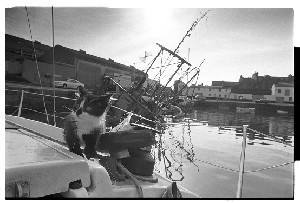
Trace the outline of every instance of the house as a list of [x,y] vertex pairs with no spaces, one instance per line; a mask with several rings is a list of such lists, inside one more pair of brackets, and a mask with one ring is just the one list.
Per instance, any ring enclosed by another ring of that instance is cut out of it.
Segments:
[[209,98],[218,98],[227,99],[230,97],[231,91],[231,87],[223,86],[207,86],[199,85],[197,86],[193,85],[191,86],[186,88],[182,91],[182,95],[186,95],[189,97],[196,97],[194,96]]
[[280,103],[287,102],[294,102],[294,84],[292,83],[275,83],[277,84],[273,84],[272,89],[272,95],[275,97],[275,101]]

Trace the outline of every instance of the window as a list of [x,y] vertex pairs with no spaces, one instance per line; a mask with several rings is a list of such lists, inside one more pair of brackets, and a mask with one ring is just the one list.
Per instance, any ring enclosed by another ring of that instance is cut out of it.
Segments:
[[221,92],[221,88],[219,88],[219,92]]
[[290,91],[291,90],[287,89],[285,91],[285,96],[290,96]]
[[289,101],[292,101],[292,97],[289,97]]
[[281,93],[281,89],[277,89],[277,93]]
[[228,95],[224,95],[225,99],[227,96]]
[[221,97],[221,94],[219,94],[219,97]]

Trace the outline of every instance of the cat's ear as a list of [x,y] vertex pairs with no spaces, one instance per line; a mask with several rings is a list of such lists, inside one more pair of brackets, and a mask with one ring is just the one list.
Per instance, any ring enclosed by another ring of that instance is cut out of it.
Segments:
[[78,92],[80,97],[83,97],[87,95],[88,94],[87,90],[83,87],[82,86],[78,86]]

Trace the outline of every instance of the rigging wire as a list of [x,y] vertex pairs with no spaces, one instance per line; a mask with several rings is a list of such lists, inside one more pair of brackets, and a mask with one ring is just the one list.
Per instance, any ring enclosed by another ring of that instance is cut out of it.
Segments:
[[[41,88],[42,94],[44,94],[43,92],[43,88],[40,74],[38,65],[36,51],[32,35],[32,33],[31,29],[29,16],[27,7],[25,6],[26,13],[27,15],[27,19],[29,27],[30,34],[33,47],[35,60],[36,65],[37,69],[38,77],[39,77],[39,81]],[[47,119],[48,125],[49,123],[49,119],[47,109],[45,103],[45,98],[43,95],[43,103]]]
[[56,96],[55,93],[56,95],[55,88],[55,60],[54,56],[55,58],[54,51],[55,53],[54,46],[54,20],[53,9],[53,5],[52,8],[52,30],[53,46],[53,78],[52,76],[53,80],[53,96],[54,94],[53,100],[54,98],[53,102],[54,100],[53,112],[54,118],[53,116],[54,126],[56,126],[56,121],[55,117],[56,109],[55,105],[56,107],[55,96]]

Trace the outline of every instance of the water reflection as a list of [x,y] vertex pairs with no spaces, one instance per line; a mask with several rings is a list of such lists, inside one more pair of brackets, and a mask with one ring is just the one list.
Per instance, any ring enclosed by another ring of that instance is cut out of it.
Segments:
[[[259,113],[261,114],[245,114],[237,113],[233,110],[229,109],[204,109],[202,110],[195,110],[190,116],[199,120],[204,120],[208,121],[208,124],[212,126],[239,126],[248,125],[250,128],[262,133],[262,134],[255,133],[247,130],[248,144],[251,145],[257,144],[264,145],[271,145],[275,140],[264,135],[270,135],[281,141],[292,144],[294,141],[294,116],[284,116],[265,114]],[[241,128],[236,128],[236,137],[242,137],[243,133]],[[222,128],[224,131],[233,129],[227,128]],[[271,141],[270,143],[264,141]],[[226,135],[225,131],[223,135]]]
[[198,167],[194,162],[194,158],[195,154],[193,149],[193,145],[191,137],[191,127],[189,122],[184,123],[180,123],[173,125],[165,125],[164,135],[158,135],[158,141],[156,147],[157,155],[156,164],[155,164],[157,172],[162,172],[158,170],[163,166],[165,175],[168,178],[173,181],[182,181],[185,177],[183,174],[183,167],[186,161],[187,162],[191,163],[198,168]]
[[[202,110],[195,111],[186,118],[177,122],[179,123],[175,124],[166,125],[164,134],[159,136],[157,145],[155,149],[157,153],[156,156],[157,157],[156,170],[158,172],[164,173],[166,177],[174,181],[182,181],[187,174],[183,173],[184,166],[185,167],[193,165],[199,173],[198,159],[195,157],[194,144],[200,144],[192,140],[191,132],[196,130],[196,126],[201,126],[205,125],[207,132],[218,134],[223,137],[220,141],[221,142],[233,136],[241,140],[243,135],[242,125],[248,125],[247,136],[247,145],[253,146],[254,145],[267,147],[271,145],[283,147],[282,143],[278,144],[277,140],[292,144],[294,143],[294,118],[292,117],[272,116],[274,115],[241,114],[229,109],[216,110]],[[262,133],[254,132],[248,129],[252,129]],[[265,135],[273,136],[277,139],[273,138]],[[196,157],[201,157],[198,153]],[[218,130],[215,131],[216,126]],[[160,168],[163,171],[159,171]]]

